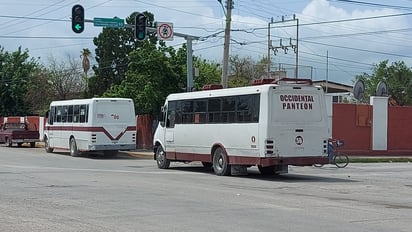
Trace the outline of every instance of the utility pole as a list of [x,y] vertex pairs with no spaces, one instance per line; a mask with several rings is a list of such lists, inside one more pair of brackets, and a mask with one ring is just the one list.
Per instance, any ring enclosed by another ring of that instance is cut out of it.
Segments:
[[329,72],[328,65],[329,67],[328,62],[329,58],[328,51],[327,49],[326,56],[326,88],[325,86],[326,91],[324,92],[328,93],[328,86]]
[[[273,50],[275,55],[277,54],[278,50],[279,49],[280,49],[284,50],[285,54],[287,54],[288,48],[292,48],[295,54],[295,78],[298,78],[298,50],[299,30],[299,21],[296,17],[296,15],[293,15],[293,19],[285,20],[284,16],[282,16],[282,20],[278,22],[273,22],[273,18],[272,20],[268,25],[268,50]],[[273,46],[270,37],[270,25],[276,23],[282,23],[289,22],[292,21],[296,21],[296,26],[297,30],[296,31],[296,43],[292,45],[292,38],[289,39],[289,43],[290,44],[286,45],[282,43],[282,39],[280,39],[280,43],[279,46]],[[269,63],[267,64],[270,64],[270,52],[268,52],[268,57]],[[268,69],[268,73],[270,71],[269,67]]]
[[191,92],[193,87],[193,56],[192,43],[193,37],[189,36],[186,36],[187,46],[187,92]]
[[296,29],[297,27],[296,34],[296,40],[295,53],[296,57],[295,64],[296,69],[295,72],[295,78],[298,78],[298,68],[299,70],[298,61],[298,49],[299,33],[299,19],[297,18],[295,18],[295,14],[293,18],[296,19]]
[[272,47],[272,42],[270,36],[270,27],[272,23],[273,25],[274,21],[272,16],[271,20],[272,21],[268,23],[268,52],[267,57],[268,61],[267,72],[267,78],[270,78],[271,60],[270,57],[270,51]]
[[[233,1],[231,0],[227,0],[226,5],[226,24],[225,29],[224,48],[223,58],[222,77],[222,84],[223,88],[227,88],[228,78],[228,70],[229,56],[230,40],[231,20],[231,13],[233,5]],[[221,2],[221,0],[217,1]]]

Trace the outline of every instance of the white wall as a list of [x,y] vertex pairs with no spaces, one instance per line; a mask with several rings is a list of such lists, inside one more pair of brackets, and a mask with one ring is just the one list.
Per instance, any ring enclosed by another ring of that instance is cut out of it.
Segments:
[[372,131],[372,150],[387,150],[387,139],[388,117],[388,97],[384,97],[372,96],[370,99],[370,103],[373,107]]

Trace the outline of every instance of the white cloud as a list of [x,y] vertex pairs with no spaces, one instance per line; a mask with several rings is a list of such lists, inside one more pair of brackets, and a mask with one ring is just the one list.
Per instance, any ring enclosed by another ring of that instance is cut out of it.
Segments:
[[[301,50],[318,54],[325,54],[328,50],[329,56],[361,63],[378,63],[386,59],[393,60],[405,60],[401,57],[392,56],[389,54],[405,54],[402,47],[398,45],[408,42],[408,35],[393,31],[393,34],[383,33],[376,33],[391,30],[410,28],[406,16],[394,17],[382,17],[380,16],[393,15],[403,13],[396,10],[383,8],[373,9],[344,9],[331,5],[331,2],[324,0],[314,0],[304,8],[302,12],[298,17],[302,19],[302,23],[307,23],[333,21],[362,18],[375,17],[377,18],[367,20],[345,21],[338,23],[318,24],[311,26],[302,27],[302,41],[306,36],[308,43],[303,46]],[[341,74],[340,80],[348,82],[349,77],[341,77],[346,74]],[[375,51],[388,54],[380,54],[366,51]],[[327,44],[332,46],[324,46],[315,43]],[[353,63],[352,67],[358,67],[357,63]],[[330,69],[340,69],[336,65]],[[339,48],[340,47],[352,48],[353,50],[349,49]],[[341,62],[332,62],[331,63],[340,64]]]

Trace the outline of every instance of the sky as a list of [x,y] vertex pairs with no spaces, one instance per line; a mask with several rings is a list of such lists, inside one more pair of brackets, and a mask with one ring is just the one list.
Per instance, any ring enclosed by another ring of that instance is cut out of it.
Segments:
[[[234,6],[232,11],[230,55],[258,60],[270,54],[272,70],[285,69],[288,76],[294,77],[293,68],[296,64],[296,54],[293,47],[298,46],[297,53],[299,69],[299,77],[317,80],[326,80],[351,85],[356,75],[364,73],[371,74],[374,65],[388,59],[390,63],[403,60],[408,67],[412,67],[412,46],[409,39],[412,35],[412,0],[300,0],[233,0]],[[84,32],[77,34],[71,30],[71,7],[80,3],[85,9],[85,19],[118,17],[124,19],[134,12],[148,11],[154,14],[156,22],[173,23],[173,32],[201,37],[193,42],[193,54],[207,60],[222,64],[226,11],[224,7],[227,1],[209,0],[80,0],[38,0],[34,1],[22,0],[0,0],[0,46],[11,53],[21,47],[28,50],[30,55],[46,65],[52,56],[65,59],[69,56],[79,60],[82,48],[88,48],[94,54],[95,47],[92,41],[102,31],[102,27],[94,27],[92,23],[86,23]],[[173,41],[166,41],[167,45],[174,46],[177,50],[185,42],[184,38],[174,36]],[[287,50],[281,47],[286,46]]]

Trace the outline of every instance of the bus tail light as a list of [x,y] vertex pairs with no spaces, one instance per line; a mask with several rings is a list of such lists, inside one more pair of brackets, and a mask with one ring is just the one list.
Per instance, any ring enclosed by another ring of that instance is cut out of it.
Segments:
[[97,135],[95,134],[91,134],[91,141],[92,143],[96,143],[97,137]]
[[268,155],[273,155],[274,153],[275,145],[274,140],[270,139],[266,139],[265,142],[265,154]]

